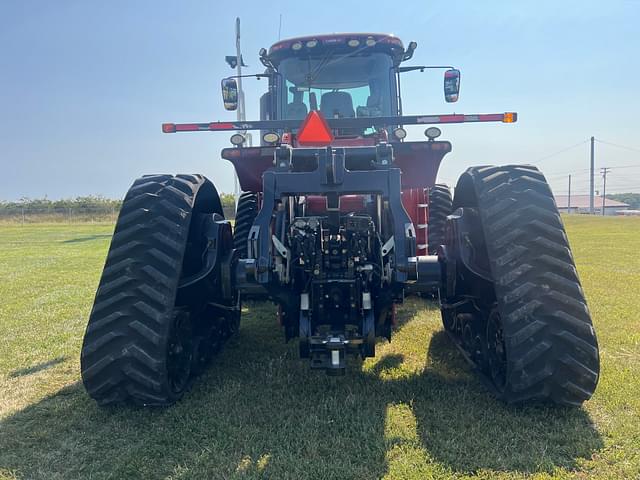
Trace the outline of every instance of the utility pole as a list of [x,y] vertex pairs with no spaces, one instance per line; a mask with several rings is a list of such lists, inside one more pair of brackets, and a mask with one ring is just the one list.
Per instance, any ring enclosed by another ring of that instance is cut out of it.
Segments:
[[602,214],[604,217],[605,213],[605,209],[606,189],[606,179],[608,172],[612,169],[604,167],[606,168],[601,168],[601,170],[603,177],[603,185],[602,206]]
[[594,136],[591,136],[590,141],[590,200],[590,214],[594,215],[594,162],[595,164],[594,145],[595,140]]
[[567,213],[569,214],[572,212],[570,211],[571,205],[571,174],[569,174],[568,179],[568,196]]

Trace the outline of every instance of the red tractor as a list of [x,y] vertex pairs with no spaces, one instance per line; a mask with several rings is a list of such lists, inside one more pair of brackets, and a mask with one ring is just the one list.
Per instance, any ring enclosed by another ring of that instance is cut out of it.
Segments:
[[[451,147],[434,124],[472,122],[516,122],[516,113],[465,115],[403,115],[400,91],[400,76],[412,70],[443,68],[445,101],[457,101],[461,72],[451,67],[403,66],[418,45],[412,41],[406,49],[397,37],[381,34],[333,34],[282,40],[258,55],[266,71],[253,76],[268,79],[268,90],[260,99],[260,121],[163,124],[163,132],[260,130],[261,146],[249,147],[245,133],[235,133],[221,156],[234,164],[242,190],[234,225],[224,217],[219,195],[212,183],[201,175],[147,175],[135,181],[124,200],[87,328],[81,355],[82,378],[89,394],[101,404],[128,402],[145,405],[166,405],[175,402],[239,326],[243,298],[262,298],[275,302],[286,340],[298,338],[300,356],[330,374],[344,374],[348,356],[373,357],[379,336],[391,340],[397,306],[409,293],[438,293],[445,331],[498,397],[507,402],[543,401],[576,406],[592,396],[600,372],[596,337],[560,216],[545,178],[533,165],[472,166],[459,178],[453,199],[447,186],[434,184],[439,165]],[[223,100],[228,111],[238,108],[237,77],[222,80]],[[426,125],[426,141],[407,141],[405,125]]]

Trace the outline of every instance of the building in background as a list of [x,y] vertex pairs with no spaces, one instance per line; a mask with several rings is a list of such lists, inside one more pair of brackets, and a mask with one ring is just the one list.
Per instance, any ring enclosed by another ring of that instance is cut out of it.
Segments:
[[[571,195],[569,207],[569,197],[566,195],[555,195],[555,200],[560,213],[568,213],[589,214],[589,195]],[[605,201],[605,215],[622,215],[624,211],[629,210],[629,204],[606,198]],[[594,213],[602,216],[602,197],[597,195],[594,198]]]

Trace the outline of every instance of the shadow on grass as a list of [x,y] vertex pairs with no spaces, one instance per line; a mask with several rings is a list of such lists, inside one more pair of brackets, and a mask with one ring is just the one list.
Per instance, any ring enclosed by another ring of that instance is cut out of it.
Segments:
[[428,384],[428,391],[416,398],[414,409],[419,434],[425,449],[436,459],[455,471],[475,472],[481,469],[489,469],[498,471],[545,472],[551,473],[558,467],[572,469],[576,467],[578,459],[588,459],[596,451],[603,447],[603,442],[585,409],[580,409],[539,405],[529,406],[510,406],[495,400],[474,374],[463,380],[451,376],[451,372],[459,369],[463,361],[446,333],[441,330],[432,336],[427,353],[429,364],[421,378],[414,379],[410,382],[415,393]]
[[67,244],[84,242],[103,239],[112,237],[112,235],[110,234],[94,234],[92,235],[84,236],[66,240],[60,242],[66,244]]
[[21,369],[15,370],[9,373],[8,376],[10,378],[15,378],[33,374],[45,370],[63,362],[67,359],[65,358],[67,357],[61,356],[48,361],[44,362]]
[[437,332],[428,345],[425,371],[403,378],[390,379],[386,374],[401,366],[405,358],[399,354],[382,356],[370,369],[353,370],[339,379],[310,371],[307,363],[298,361],[296,343],[283,344],[271,306],[251,305],[239,336],[228,345],[214,364],[182,401],[169,409],[99,408],[77,383],[0,421],[0,468],[26,478],[227,478],[379,478],[390,470],[388,452],[398,444],[398,438],[388,432],[389,406],[405,405],[415,418],[415,436],[429,462],[445,473],[475,472],[481,469],[528,472],[550,472],[557,467],[574,468],[577,458],[588,457],[603,444],[584,411],[547,408],[513,408],[494,401],[468,369],[445,335]]

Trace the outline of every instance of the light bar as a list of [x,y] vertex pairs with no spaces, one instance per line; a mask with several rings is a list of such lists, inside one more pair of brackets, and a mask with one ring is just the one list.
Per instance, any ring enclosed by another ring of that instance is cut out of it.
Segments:
[[[325,119],[330,129],[366,128],[375,127],[383,128],[401,125],[417,125],[490,122],[517,123],[517,112],[507,112],[506,113],[484,114],[455,114],[433,115],[396,116],[344,118],[329,118]],[[162,132],[169,133],[199,131],[266,130],[274,131],[279,130],[291,131],[301,128],[301,120],[263,120],[261,121],[228,122],[189,123],[181,124],[166,123],[162,125]]]
[[500,114],[484,114],[470,115],[456,114],[446,115],[424,116],[419,116],[417,119],[417,123],[431,124],[450,123],[464,123],[487,122],[494,122],[513,123],[517,121],[517,112],[507,112]]
[[189,132],[194,131],[220,131],[243,130],[237,124],[226,122],[212,122],[210,123],[190,123],[182,124],[166,123],[162,124],[162,129],[163,133]]

